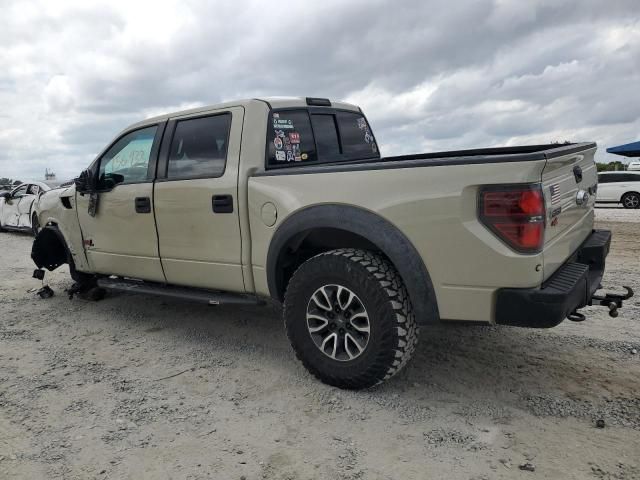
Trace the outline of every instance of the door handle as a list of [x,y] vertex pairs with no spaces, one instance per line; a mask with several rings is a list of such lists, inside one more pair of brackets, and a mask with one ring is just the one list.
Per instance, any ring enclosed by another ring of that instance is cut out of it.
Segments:
[[135,199],[135,209],[137,213],[151,213],[151,202],[149,197],[138,197],[136,198]]
[[212,198],[212,208],[214,213],[233,213],[233,199],[232,195],[214,195]]

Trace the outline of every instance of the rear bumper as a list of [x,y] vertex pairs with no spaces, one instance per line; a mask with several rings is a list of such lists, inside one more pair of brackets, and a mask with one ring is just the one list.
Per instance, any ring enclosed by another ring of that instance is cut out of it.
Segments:
[[549,328],[558,325],[572,312],[589,304],[594,293],[600,286],[605,267],[605,261],[610,249],[611,232],[607,230],[595,230],[580,247],[540,288],[522,289],[505,288],[497,290],[495,320],[497,324],[539,328]]

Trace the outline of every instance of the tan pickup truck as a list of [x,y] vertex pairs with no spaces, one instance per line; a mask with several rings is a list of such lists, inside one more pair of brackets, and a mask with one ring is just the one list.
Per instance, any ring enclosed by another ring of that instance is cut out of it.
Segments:
[[287,333],[297,355],[309,371],[326,383],[345,388],[366,388],[391,377],[409,361],[418,339],[418,326],[446,320],[551,328],[566,319],[585,319],[576,309],[594,303],[607,305],[614,316],[625,295],[593,296],[600,284],[610,243],[610,231],[593,231],[595,197],[597,182],[593,143],[540,145],[382,157],[369,123],[358,106],[319,98],[240,100],[151,118],[126,128],[69,187],[45,193],[36,207],[41,229],[33,244],[32,257],[38,268],[52,270],[67,262],[75,283],[73,291],[105,289],[171,296],[214,305],[226,303],[262,303],[266,298],[282,304]]

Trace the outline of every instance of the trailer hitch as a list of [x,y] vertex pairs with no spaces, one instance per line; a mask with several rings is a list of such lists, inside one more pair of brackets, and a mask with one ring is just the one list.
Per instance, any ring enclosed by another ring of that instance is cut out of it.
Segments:
[[633,297],[634,293],[631,287],[623,286],[626,291],[624,294],[606,293],[603,295],[593,295],[590,304],[604,306],[609,309],[609,315],[614,318],[618,316],[618,309],[622,307],[623,301]]

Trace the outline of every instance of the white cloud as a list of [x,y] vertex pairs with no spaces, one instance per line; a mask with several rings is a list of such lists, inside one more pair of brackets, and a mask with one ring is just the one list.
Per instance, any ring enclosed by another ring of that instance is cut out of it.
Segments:
[[49,80],[44,89],[44,100],[48,108],[48,112],[54,112],[65,113],[70,111],[74,105],[75,101],[74,96],[69,78],[64,75],[56,75]]
[[54,169],[63,179],[77,174],[125,125],[156,114],[235,98],[265,95],[303,95],[345,98],[360,104],[372,123],[384,154],[567,140],[595,140],[600,143],[599,160],[609,159],[604,147],[640,139],[640,105],[635,100],[640,79],[640,19],[635,0],[604,2],[597,0],[461,0],[454,5],[444,0],[294,2],[285,6],[257,0],[219,1],[193,0],[99,0],[93,3],[82,0],[3,0],[0,13],[0,176],[41,177],[45,168]]

